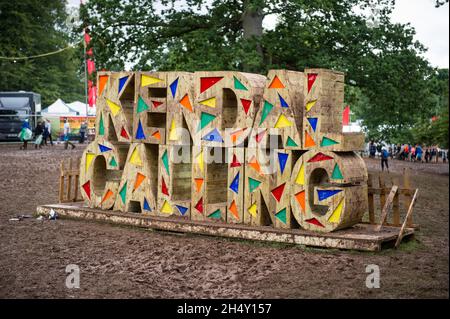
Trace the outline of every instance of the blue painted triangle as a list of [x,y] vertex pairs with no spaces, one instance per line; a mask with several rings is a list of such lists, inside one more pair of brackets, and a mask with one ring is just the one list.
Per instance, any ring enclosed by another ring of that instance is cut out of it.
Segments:
[[112,149],[108,147],[101,144],[98,144],[99,148],[101,152],[106,152],[112,150]]
[[223,140],[217,129],[216,128],[209,133],[205,135],[202,139],[202,140],[209,141],[219,142],[223,142]]
[[189,208],[178,205],[175,205],[179,211],[182,216],[186,215],[184,214],[189,210],[187,209]]
[[281,173],[283,173],[286,165],[287,160],[289,155],[284,153],[278,153],[278,157]]
[[118,93],[120,93],[123,87],[128,79],[128,76],[126,76],[119,79],[119,84]]
[[144,196],[144,202],[143,206],[144,210],[151,211],[151,209],[146,198]]
[[333,196],[338,193],[342,191],[343,190],[317,190],[319,199],[319,201],[321,201],[332,196]]
[[177,89],[178,82],[179,78],[177,78],[174,82],[173,81],[171,85],[170,83],[170,87],[173,98],[175,98],[176,93]]
[[239,173],[240,175],[239,171],[237,174],[230,185],[230,189],[232,190],[237,194],[238,194],[239,182]]
[[136,139],[145,139],[145,136],[142,125],[140,119],[139,121],[138,128],[136,134]]
[[280,101],[280,103],[282,107],[288,108],[289,106],[287,103],[279,93],[278,94]]
[[316,131],[317,124],[318,120],[318,118],[307,118],[314,132]]

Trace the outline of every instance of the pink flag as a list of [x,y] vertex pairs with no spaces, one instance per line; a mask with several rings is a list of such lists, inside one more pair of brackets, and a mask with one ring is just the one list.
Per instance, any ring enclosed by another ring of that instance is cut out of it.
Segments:
[[87,59],[87,66],[88,74],[91,75],[94,71],[95,73],[95,65],[94,61],[93,61],[89,59]]
[[88,103],[90,107],[93,107],[96,103],[96,86],[92,86],[89,90],[88,99]]
[[348,105],[344,108],[342,121],[343,125],[349,125],[350,121],[350,108]]
[[90,48],[90,49],[86,51],[86,54],[90,56],[93,56],[93,48]]
[[86,33],[86,30],[84,34],[84,39],[87,46],[90,42],[91,40],[91,39],[88,33]]

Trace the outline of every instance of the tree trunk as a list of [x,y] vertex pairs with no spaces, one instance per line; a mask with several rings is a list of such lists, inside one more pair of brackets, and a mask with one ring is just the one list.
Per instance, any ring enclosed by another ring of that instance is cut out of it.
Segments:
[[[262,7],[258,7],[251,4],[251,0],[246,0],[248,1],[244,1],[244,7],[242,17],[243,36],[246,41],[253,38],[256,42],[256,51],[259,56],[261,64],[263,60],[263,53],[261,43],[261,38],[263,33],[263,29],[262,24],[264,16]],[[255,72],[254,67],[244,63],[243,67],[245,72]]]

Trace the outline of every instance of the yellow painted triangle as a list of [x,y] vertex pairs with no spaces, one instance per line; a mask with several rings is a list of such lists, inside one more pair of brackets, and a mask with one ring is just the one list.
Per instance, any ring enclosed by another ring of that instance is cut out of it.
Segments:
[[332,214],[329,218],[328,221],[332,223],[337,223],[340,221],[340,217],[343,209],[344,199],[345,198],[343,198],[335,209]]
[[136,146],[132,153],[130,159],[130,163],[131,163],[138,166],[142,166],[142,161],[139,154],[137,147]]
[[153,77],[146,75],[141,75],[141,87],[142,87],[150,85],[157,83],[164,81],[158,78]]
[[161,209],[162,214],[163,213],[170,214],[173,212],[171,205],[166,201],[164,201],[164,203]]
[[176,130],[175,124],[175,120],[173,118],[172,120],[170,130],[169,136],[169,140],[174,141],[178,140],[178,136]]
[[257,215],[257,206],[255,202],[250,208],[248,208],[249,213],[254,217],[258,216]]
[[214,108],[216,107],[216,97],[212,97],[214,98],[210,98],[206,100],[199,102],[200,104],[208,106]]
[[292,126],[292,122],[291,122],[287,119],[285,115],[281,114],[278,119],[275,125],[275,128],[282,128]]
[[86,156],[86,157],[85,169],[86,173],[89,168],[92,162],[96,155],[91,153],[87,153]]
[[305,172],[304,165],[303,162],[300,168],[299,172],[296,178],[295,182],[300,185],[304,185],[305,180],[304,175],[305,177]]
[[311,101],[306,104],[306,111],[308,111],[316,104],[317,100],[313,100],[315,101]]
[[197,162],[202,173],[203,171],[204,173],[204,166],[203,151],[201,151],[199,155],[198,155],[196,159],[197,159]]
[[116,117],[117,113],[121,110],[121,107],[117,104],[107,99],[106,100],[107,104],[109,107],[114,117],[115,115]]

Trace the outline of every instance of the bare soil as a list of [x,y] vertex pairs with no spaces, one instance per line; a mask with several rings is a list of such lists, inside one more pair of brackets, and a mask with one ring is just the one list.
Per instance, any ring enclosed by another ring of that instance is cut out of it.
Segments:
[[[392,175],[400,178],[403,167],[410,166],[413,170],[412,182],[420,189],[420,195],[414,212],[415,222],[422,226],[415,240],[403,244],[399,250],[390,249],[377,253],[370,253],[308,248],[298,246],[262,243],[192,235],[179,235],[97,223],[71,220],[41,221],[31,218],[15,221],[8,220],[22,214],[34,214],[37,205],[57,202],[59,161],[64,158],[80,156],[83,148],[79,146],[74,150],[64,150],[62,145],[36,150],[19,151],[16,145],[1,145],[0,153],[0,297],[5,298],[434,298],[448,298],[449,239],[449,168],[448,164],[424,164],[390,161]],[[381,288],[368,290],[365,285],[366,276],[365,267],[369,264],[379,265],[381,273]],[[68,264],[78,264],[81,273],[79,289],[67,289],[65,285],[66,276],[65,269]],[[379,160],[366,160],[370,171],[380,171]]]

